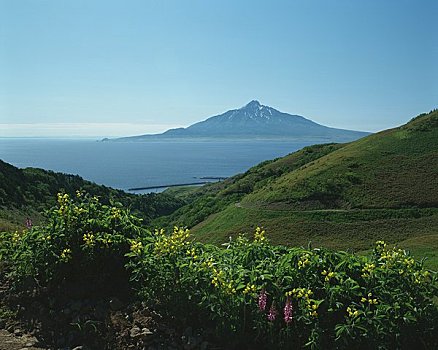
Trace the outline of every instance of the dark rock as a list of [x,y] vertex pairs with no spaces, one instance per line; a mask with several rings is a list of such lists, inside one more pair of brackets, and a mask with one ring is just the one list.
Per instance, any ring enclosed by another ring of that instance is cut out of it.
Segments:
[[118,311],[122,309],[123,308],[123,304],[119,299],[114,297],[110,300],[109,304],[112,311]]
[[192,335],[193,334],[193,330],[192,327],[187,327],[184,331],[183,335],[187,336],[187,337]]
[[82,308],[82,302],[80,301],[74,301],[73,303],[72,301],[71,308],[72,310],[77,312],[78,311]]

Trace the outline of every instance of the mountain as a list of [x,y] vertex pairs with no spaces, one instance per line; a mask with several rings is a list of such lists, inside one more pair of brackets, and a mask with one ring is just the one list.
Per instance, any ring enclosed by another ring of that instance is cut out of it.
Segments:
[[346,142],[360,138],[369,133],[355,131],[331,128],[318,124],[301,116],[281,112],[271,107],[262,105],[255,99],[240,109],[231,110],[219,115],[214,116],[185,128],[171,129],[161,134],[151,135],[144,135],[115,139],[115,141],[145,141],[155,139],[199,139],[208,138],[243,139],[301,139],[312,140],[316,142]]
[[169,217],[159,219],[159,223],[184,224],[190,227],[199,240],[217,243],[224,242],[228,237],[244,232],[252,232],[256,225],[262,225],[272,234],[271,238],[274,243],[293,245],[307,245],[310,240],[317,245],[337,248],[358,250],[367,248],[376,240],[384,239],[391,243],[406,241],[418,246],[418,239],[425,243],[427,250],[432,248],[438,261],[438,109],[427,114],[420,115],[401,127],[383,131],[346,144],[331,144],[311,146],[282,158],[262,163],[246,172],[219,183],[209,185],[193,191],[185,198],[191,198],[191,203],[179,209]]

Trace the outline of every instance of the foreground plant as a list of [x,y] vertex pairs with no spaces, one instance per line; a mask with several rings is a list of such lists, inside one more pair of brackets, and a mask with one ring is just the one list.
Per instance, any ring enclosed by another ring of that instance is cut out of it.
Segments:
[[384,242],[377,242],[373,254],[368,257],[320,249],[289,248],[269,245],[263,229],[257,228],[253,242],[242,236],[227,244],[225,249],[190,241],[189,231],[177,228],[168,236],[161,230],[147,249],[138,254],[131,253],[132,260],[130,264],[134,279],[140,282],[143,295],[163,295],[176,313],[187,313],[188,309],[197,309],[200,316],[214,321],[221,330],[246,339],[253,339],[280,347],[308,346],[315,348],[340,347],[390,348],[405,346],[428,347],[436,343],[435,335],[438,318],[437,305],[433,303],[437,293],[437,278],[436,273],[425,270],[421,262],[416,261],[405,251],[387,247]]
[[83,289],[93,286],[97,290],[104,288],[104,284],[126,273],[124,266],[126,262],[125,254],[129,252],[131,241],[140,235],[144,235],[146,231],[140,227],[140,220],[133,216],[118,203],[111,205],[100,204],[99,199],[78,191],[75,198],[71,198],[68,194],[58,193],[57,206],[47,213],[47,223],[42,226],[30,226],[21,232],[9,233],[2,233],[2,239],[0,245],[0,257],[12,266],[10,273],[12,278],[17,286],[23,281],[33,280],[40,286],[55,286],[67,282],[83,283]]
[[[437,293],[437,273],[424,269],[422,262],[414,260],[406,251],[389,247],[382,241],[377,242],[372,254],[368,257],[320,249],[273,246],[269,243],[264,230],[257,227],[253,241],[241,235],[221,248],[193,241],[187,229],[175,227],[169,234],[161,230],[151,232],[143,228],[140,221],[116,203],[109,206],[102,205],[97,198],[78,192],[74,199],[64,194],[58,195],[58,206],[51,211],[46,226],[33,226],[21,232],[1,233],[0,258],[11,266],[10,275],[17,284],[31,277],[41,285],[53,286],[76,281],[90,281],[104,291],[107,281],[114,281],[118,289],[123,283],[137,290],[140,300],[157,302],[177,318],[186,318],[216,327],[218,333],[228,335],[222,339],[275,348],[434,348],[438,346],[436,335],[438,322]],[[116,278],[117,274],[125,275],[126,279]]]

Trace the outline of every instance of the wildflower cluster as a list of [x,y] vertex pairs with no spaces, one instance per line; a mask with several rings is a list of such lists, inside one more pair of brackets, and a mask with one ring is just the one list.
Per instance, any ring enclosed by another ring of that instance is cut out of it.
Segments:
[[227,294],[235,294],[237,290],[236,289],[234,285],[235,281],[231,279],[226,278],[224,271],[220,269],[213,266],[212,265],[211,272],[211,283],[215,288],[219,288],[225,292]]
[[362,270],[362,277],[368,277],[372,276],[373,273],[376,267],[377,266],[373,263],[366,263]]
[[[129,241],[145,229],[137,227],[133,228],[134,223],[138,222],[134,217],[123,216],[115,223],[111,218],[115,212],[111,206],[102,205],[97,198],[78,190],[72,199],[67,193],[58,193],[56,206],[49,211],[47,218],[41,226],[35,225],[20,232],[8,234],[8,246],[14,245],[14,254],[8,254],[14,268],[12,273],[17,285],[29,277],[37,279],[40,286],[68,280],[69,276],[75,274],[84,278],[94,273],[100,276],[101,282],[104,278],[101,273],[95,271],[116,261],[123,266],[125,262],[125,256],[129,251]],[[0,238],[0,259],[4,251]],[[87,271],[82,271],[82,267],[87,265]],[[99,253],[104,249],[106,250],[104,254]],[[30,218],[27,223],[31,225]]]
[[116,207],[112,207],[111,210],[111,218],[115,220],[121,218],[122,211],[120,209]]
[[311,264],[309,260],[310,258],[310,254],[308,253],[306,253],[302,255],[298,261],[298,269],[301,269]]
[[202,262],[201,266],[204,268],[212,268],[214,264],[214,262],[213,258],[210,257],[208,258],[204,261]]
[[60,261],[64,262],[65,263],[72,259],[72,252],[70,248],[66,248],[64,249],[63,249],[60,255]]
[[267,316],[268,320],[272,322],[275,320],[278,314],[278,312],[275,306],[275,303],[272,303]]
[[186,255],[190,257],[190,258],[194,260],[198,259],[198,256],[194,247],[190,249],[189,249],[186,251]]
[[293,319],[293,308],[292,303],[290,299],[290,297],[287,297],[286,303],[283,310],[284,316],[284,322],[287,324],[291,323]]
[[90,232],[83,235],[83,241],[86,247],[91,248],[95,245],[95,235],[94,237],[93,233]]
[[267,303],[267,294],[265,290],[263,289],[260,293],[258,297],[258,306],[260,311],[265,311]]
[[316,317],[318,316],[317,311],[319,303],[315,300],[310,297],[314,294],[311,289],[301,288],[294,288],[294,289],[290,291],[285,293],[286,297],[294,297],[301,300],[306,308],[309,315],[310,316]]
[[15,231],[12,236],[12,242],[15,244],[19,242],[21,238],[21,236],[19,232],[17,231]]
[[160,234],[160,238],[155,244],[155,253],[160,254],[172,254],[178,252],[182,248],[189,245],[191,243],[188,240],[190,236],[189,230],[181,228],[174,227],[173,233],[169,236],[164,234]]
[[371,305],[375,304],[374,305],[378,304],[378,302],[377,298],[373,298],[373,296],[371,292],[370,291],[367,295],[367,297],[362,297],[361,300],[362,303],[366,303],[366,302],[370,304]]
[[69,195],[67,194],[58,193],[57,196],[57,201],[59,206],[58,211],[58,212],[60,215],[64,215],[69,207],[70,199]]
[[136,255],[140,255],[143,249],[143,245],[142,242],[133,240],[132,239],[130,247],[130,251]]
[[356,307],[352,306],[348,306],[350,307],[347,307],[347,313],[349,317],[354,318],[359,316],[359,311],[354,308]]
[[323,270],[321,273],[321,275],[325,276],[324,280],[325,282],[329,282],[330,280],[336,276],[336,274],[332,271],[328,270],[327,272],[327,270]]
[[264,230],[259,227],[257,227],[254,234],[254,242],[257,243],[262,243],[266,242],[266,234],[265,230]]
[[243,289],[243,294],[254,293],[257,291],[257,287],[253,284],[248,283],[245,287],[244,291]]

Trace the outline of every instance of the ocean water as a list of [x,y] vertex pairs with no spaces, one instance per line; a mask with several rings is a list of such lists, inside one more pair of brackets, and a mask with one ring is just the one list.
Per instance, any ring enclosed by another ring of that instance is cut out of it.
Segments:
[[[125,143],[99,142],[95,140],[83,139],[50,139],[0,138],[0,159],[21,168],[28,167],[35,167],[72,174],[78,174],[86,180],[127,191],[129,188],[157,186],[197,182],[200,177],[227,177],[243,172],[262,161],[272,159],[289,154],[312,143],[279,141],[229,142],[161,142]],[[155,190],[146,190],[150,192]]]

